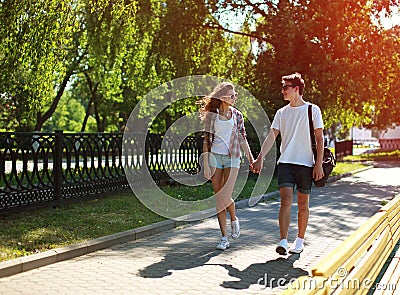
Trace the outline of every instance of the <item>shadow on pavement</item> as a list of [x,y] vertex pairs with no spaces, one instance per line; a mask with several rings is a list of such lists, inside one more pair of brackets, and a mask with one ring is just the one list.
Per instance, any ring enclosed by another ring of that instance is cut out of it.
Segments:
[[[318,252],[311,258],[306,258],[301,260],[313,263],[330,251],[330,244],[320,246],[318,241],[327,238],[334,243],[344,239],[381,208],[383,200],[390,198],[400,187],[389,180],[399,175],[390,169],[384,169],[384,173],[374,170],[342,179],[323,188],[314,188],[310,200],[310,221],[307,232],[306,248],[308,242],[310,247],[316,247]],[[145,241],[140,242],[142,256],[153,255],[160,257],[159,261],[143,266],[138,272],[138,276],[146,278],[162,278],[172,275],[175,270],[186,270],[213,264],[211,259],[223,252],[213,249],[219,237],[218,224],[213,222],[191,226],[189,231],[176,231],[169,235],[154,236]],[[255,263],[243,266],[243,271],[235,263],[227,264],[214,264],[225,268],[233,280],[221,282],[221,286],[227,289],[235,289],[242,290],[247,289],[252,285],[260,285],[260,289],[282,287],[288,284],[290,280],[308,274],[307,270],[293,266],[301,255],[290,255],[287,259],[280,257],[270,261],[259,260]],[[237,251],[257,248],[257,251],[263,251],[267,254],[266,248],[276,243],[279,233],[278,221],[279,201],[261,203],[254,207],[239,211],[239,216],[241,220],[242,234],[241,238],[233,243],[231,248],[227,254],[232,256]],[[297,198],[293,202],[291,223],[289,231],[289,239],[293,240],[297,233]],[[156,243],[156,252],[152,252]]]
[[213,251],[206,251],[197,253],[179,252],[166,253],[165,257],[159,262],[148,266],[144,268],[139,270],[139,276],[146,278],[160,278],[168,276],[172,274],[172,270],[185,270],[202,266],[212,258],[223,252],[216,250]]
[[329,237],[331,235],[337,234],[338,229],[344,233],[355,230],[354,225],[349,220],[360,217],[365,218],[369,218],[377,212],[382,206],[382,201],[393,198],[400,187],[390,185],[382,186],[368,182],[365,182],[356,176],[354,176],[348,181],[345,179],[314,192],[310,199],[310,218],[318,218],[318,223],[310,222],[309,226],[307,230],[318,232]]
[[298,254],[294,254],[284,258],[280,257],[274,260],[271,260],[264,263],[257,263],[249,265],[247,268],[241,271],[231,265],[225,264],[218,264],[228,270],[228,274],[232,277],[239,279],[239,280],[226,281],[221,284],[222,287],[229,289],[235,289],[239,290],[248,289],[251,285],[258,284],[261,289],[283,287],[293,280],[301,276],[308,275],[308,272],[300,268],[295,268],[293,265],[295,261],[299,259],[300,255]]

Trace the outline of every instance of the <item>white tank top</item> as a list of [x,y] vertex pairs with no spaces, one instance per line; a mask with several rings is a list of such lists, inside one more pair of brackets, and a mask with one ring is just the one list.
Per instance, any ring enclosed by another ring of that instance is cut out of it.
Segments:
[[217,108],[217,110],[218,114],[215,119],[214,126],[214,133],[215,131],[213,142],[211,148],[211,152],[224,155],[228,155],[229,153],[229,146],[232,132],[234,124],[234,121],[233,114],[229,120],[225,120],[221,119],[219,113]]

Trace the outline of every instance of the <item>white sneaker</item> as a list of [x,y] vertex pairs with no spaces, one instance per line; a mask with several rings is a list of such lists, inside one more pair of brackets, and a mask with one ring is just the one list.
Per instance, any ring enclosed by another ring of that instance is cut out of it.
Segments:
[[304,249],[304,243],[303,245],[304,240],[299,238],[296,238],[295,243],[294,241],[293,246],[289,251],[289,253],[296,254],[300,254]]
[[237,239],[240,235],[240,227],[239,220],[236,216],[236,220],[232,221],[231,222],[231,227],[232,231],[231,236],[233,239]]
[[278,244],[278,246],[276,248],[276,252],[281,255],[287,255],[288,249],[289,249],[287,239],[282,239]]
[[224,239],[222,238],[216,248],[216,249],[221,250],[225,250],[230,247],[230,245],[227,239]]

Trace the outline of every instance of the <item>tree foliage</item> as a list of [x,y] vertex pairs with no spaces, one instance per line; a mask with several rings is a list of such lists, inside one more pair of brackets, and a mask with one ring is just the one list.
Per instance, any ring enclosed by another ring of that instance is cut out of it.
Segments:
[[[400,40],[400,27],[384,28],[381,22],[382,13],[391,14],[391,7],[400,5],[399,0],[338,0],[333,2],[300,0],[269,0],[265,1],[237,0],[220,1],[214,0],[199,1],[163,0],[72,0],[54,1],[0,0],[0,62],[3,70],[0,74],[0,114],[1,130],[46,130],[63,126],[71,131],[79,129],[75,123],[69,127],[67,122],[75,121],[66,112],[73,111],[62,102],[65,95],[70,102],[79,103],[84,110],[80,131],[89,131],[88,121],[95,120],[97,131],[113,131],[122,130],[131,110],[147,92],[165,82],[188,75],[205,74],[226,78],[247,88],[261,101],[268,114],[273,115],[284,103],[280,90],[280,76],[296,71],[301,72],[306,81],[305,99],[321,105],[326,128],[331,127],[332,137],[337,128],[347,129],[353,126],[384,128],[400,122],[399,96],[400,57],[398,51]],[[163,132],[177,117],[195,110],[193,98],[178,102],[163,112],[153,128],[155,132]]]
[[5,107],[3,107],[1,116],[2,120],[9,123],[4,124],[6,128],[31,129],[35,114],[40,108],[42,103],[47,103],[52,97],[54,90],[54,84],[58,83],[65,70],[64,62],[65,50],[72,41],[72,33],[76,25],[72,12],[74,4],[63,1],[34,1],[23,0],[19,1],[0,1],[0,8],[0,41],[0,63],[2,70],[0,74],[0,91]]
[[400,1],[369,1],[341,0],[332,2],[299,0],[295,1],[264,1],[263,3],[244,0],[242,1],[225,1],[218,9],[231,9],[251,11],[253,16],[252,23],[256,25],[252,35],[262,43],[262,49],[257,58],[257,67],[256,80],[258,84],[257,92],[267,94],[266,100],[275,109],[281,106],[279,86],[281,76],[296,71],[301,72],[306,80],[306,99],[319,104],[324,111],[324,118],[327,126],[339,125],[345,128],[364,125],[384,128],[394,123],[400,123],[400,112],[392,107],[398,102],[399,88],[395,85],[400,73],[398,47],[399,49],[399,27],[387,31],[380,23],[380,13],[390,10],[391,6],[398,5]]

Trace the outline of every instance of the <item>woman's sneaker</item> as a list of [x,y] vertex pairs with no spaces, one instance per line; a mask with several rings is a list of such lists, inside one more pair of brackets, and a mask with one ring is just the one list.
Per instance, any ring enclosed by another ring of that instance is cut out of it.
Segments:
[[240,227],[239,220],[236,216],[236,220],[232,221],[231,222],[231,229],[232,231],[231,236],[233,239],[237,239],[240,235]]
[[216,249],[221,250],[225,250],[230,247],[230,245],[227,239],[228,238],[221,238],[220,242],[219,243],[216,248]]
[[288,243],[287,239],[282,239],[278,244],[278,246],[276,248],[276,252],[281,255],[287,255],[288,250],[289,246],[288,248]]

